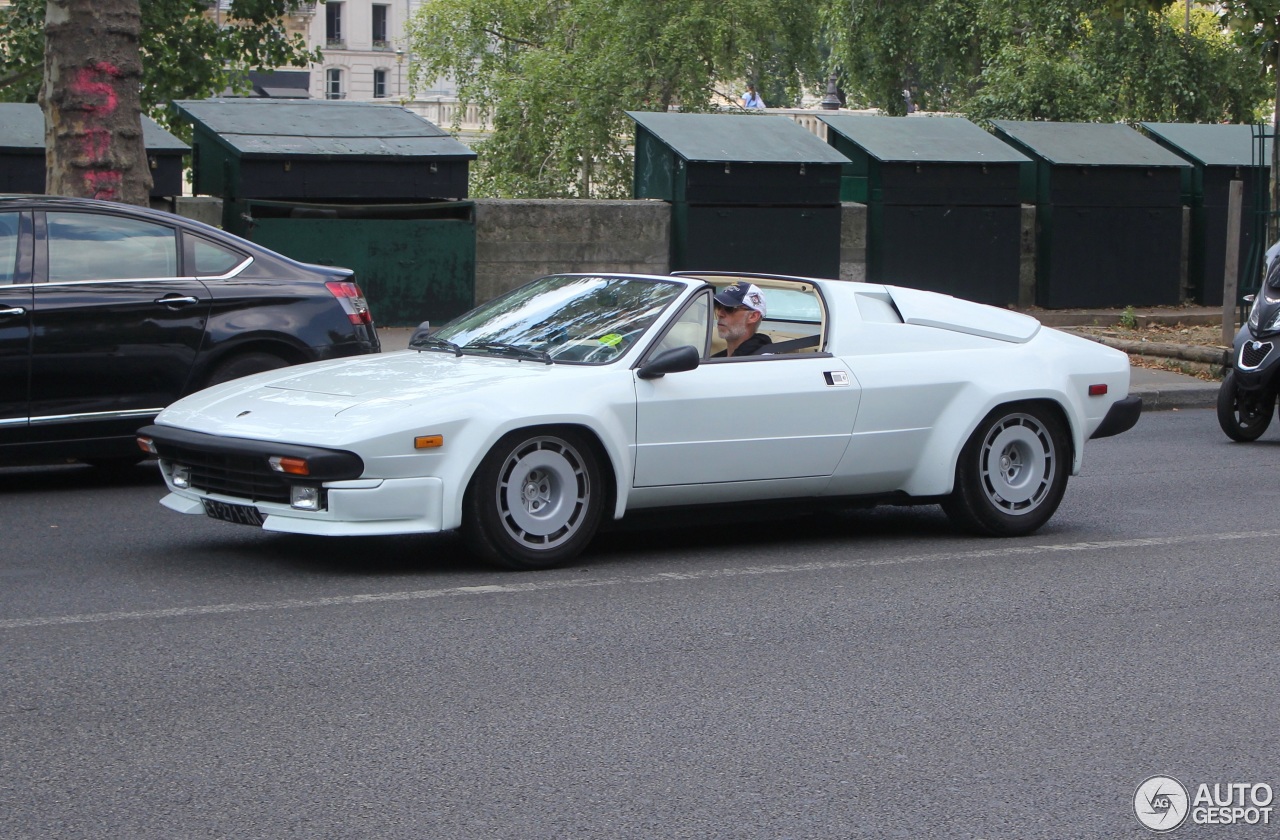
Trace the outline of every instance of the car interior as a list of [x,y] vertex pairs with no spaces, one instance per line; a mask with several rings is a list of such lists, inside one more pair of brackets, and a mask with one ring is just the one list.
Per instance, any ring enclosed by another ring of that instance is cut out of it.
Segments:
[[[777,349],[753,358],[766,358],[770,355],[822,351],[824,344],[826,313],[824,301],[814,285],[801,280],[749,275],[679,273],[683,276],[701,278],[714,286],[717,292],[740,281],[752,283],[761,289],[765,296],[767,313],[757,332],[769,335]],[[705,358],[725,349],[725,343],[714,330],[714,316],[706,310],[709,305],[688,307],[660,344],[661,349],[685,345],[697,346]],[[702,336],[709,333],[709,343]]]

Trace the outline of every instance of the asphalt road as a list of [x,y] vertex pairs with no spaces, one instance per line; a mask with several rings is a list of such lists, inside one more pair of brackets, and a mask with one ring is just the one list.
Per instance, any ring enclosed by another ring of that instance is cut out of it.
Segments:
[[[1034,538],[1001,541],[960,536],[935,508],[773,515],[756,510],[644,519],[602,535],[589,555],[566,569],[524,575],[473,566],[453,537],[318,541],[274,535],[159,509],[160,483],[147,466],[108,481],[83,468],[0,469],[0,838],[52,838],[1138,838],[1155,836],[1134,818],[1133,792],[1148,775],[1170,774],[1188,785],[1264,782],[1280,790],[1280,668],[1276,522],[1280,430],[1251,445],[1229,444],[1206,409],[1151,413],[1125,436],[1093,443],[1057,517]],[[1274,837],[1275,827],[1183,825],[1174,837]]]

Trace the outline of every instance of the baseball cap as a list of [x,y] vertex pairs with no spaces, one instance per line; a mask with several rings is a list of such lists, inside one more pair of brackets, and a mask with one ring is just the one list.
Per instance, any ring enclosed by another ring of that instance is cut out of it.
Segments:
[[763,318],[767,313],[765,299],[761,289],[753,284],[744,281],[740,281],[716,293],[714,300],[724,307],[733,308],[744,306],[759,312]]

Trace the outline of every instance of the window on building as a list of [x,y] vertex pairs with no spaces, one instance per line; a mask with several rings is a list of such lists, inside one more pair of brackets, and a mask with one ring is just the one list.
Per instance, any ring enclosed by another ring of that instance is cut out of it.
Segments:
[[336,68],[331,68],[326,70],[325,98],[331,100],[344,99],[345,95],[343,83],[343,70]]
[[389,49],[388,26],[390,9],[389,5],[375,4],[372,8],[372,44],[374,49]]
[[373,94],[374,98],[386,98],[388,95],[388,70],[383,68],[378,68],[374,70],[373,79]]
[[326,11],[326,46],[340,48],[344,47],[343,22],[343,8],[345,4],[341,2],[329,2],[325,5]]

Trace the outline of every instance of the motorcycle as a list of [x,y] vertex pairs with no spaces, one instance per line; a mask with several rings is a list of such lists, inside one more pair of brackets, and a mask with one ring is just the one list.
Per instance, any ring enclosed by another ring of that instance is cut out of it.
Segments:
[[1217,401],[1217,415],[1220,426],[1226,435],[1234,441],[1244,442],[1256,440],[1266,431],[1275,412],[1280,379],[1280,261],[1272,258],[1277,246],[1267,253],[1268,260],[1266,277],[1258,293],[1244,298],[1251,306],[1248,318],[1234,339],[1230,366],[1221,383]]

